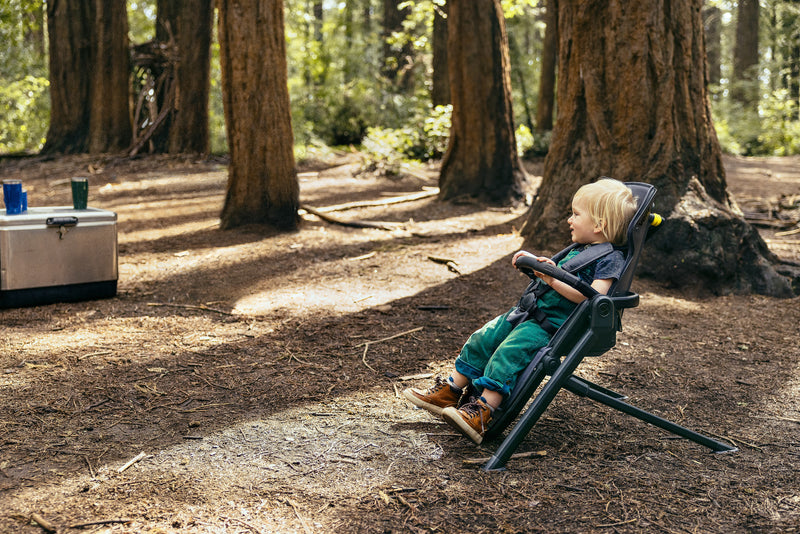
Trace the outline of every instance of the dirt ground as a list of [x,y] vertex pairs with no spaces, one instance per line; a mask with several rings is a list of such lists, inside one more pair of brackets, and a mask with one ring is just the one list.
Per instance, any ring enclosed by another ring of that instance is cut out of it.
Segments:
[[[386,221],[386,229],[345,227],[307,215],[299,232],[272,236],[258,226],[223,232],[217,227],[226,177],[225,162],[156,157],[131,160],[75,157],[46,161],[7,161],[0,164],[2,178],[23,177],[31,207],[69,204],[69,176],[90,176],[90,205],[118,213],[119,285],[116,298],[0,310],[0,532],[272,533],[409,532],[566,532],[763,533],[800,531],[800,297],[782,300],[760,296],[696,296],[665,289],[650,280],[636,280],[641,306],[628,311],[615,349],[580,368],[579,375],[627,394],[632,403],[738,447],[737,453],[720,454],[563,391],[517,451],[542,454],[511,460],[504,472],[484,472],[473,460],[492,456],[498,441],[475,447],[425,411],[413,409],[399,396],[403,388],[430,382],[417,375],[445,374],[468,334],[515,302],[527,279],[510,268],[509,257],[522,243],[517,231],[526,210],[439,203],[433,198],[328,213],[341,220]],[[726,158],[730,192],[779,257],[800,263],[800,235],[787,217],[800,193],[800,159]],[[435,168],[418,168],[398,179],[359,174],[356,156],[301,169],[301,202],[315,208],[408,195],[436,185]]]

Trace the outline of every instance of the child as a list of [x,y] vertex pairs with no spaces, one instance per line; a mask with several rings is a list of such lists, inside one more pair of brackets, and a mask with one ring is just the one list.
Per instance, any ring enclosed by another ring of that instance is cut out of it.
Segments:
[[[514,387],[518,375],[530,362],[540,348],[546,346],[553,334],[585,296],[569,285],[537,271],[535,279],[528,287],[515,308],[489,322],[469,337],[455,363],[455,369],[448,381],[436,376],[434,385],[425,391],[410,387],[403,392],[405,398],[415,405],[436,414],[441,414],[448,423],[477,444],[481,443],[494,411]],[[629,222],[636,210],[636,202],[629,188],[617,180],[601,177],[597,182],[581,186],[572,199],[572,213],[568,220],[572,241],[579,245],[558,262],[560,267],[584,250],[599,245],[608,252],[574,273],[600,293],[606,294],[615,280],[620,277],[624,264],[624,253],[617,248],[625,244]],[[555,265],[553,260],[520,250],[512,258],[513,266],[521,256],[535,257],[538,261]]]

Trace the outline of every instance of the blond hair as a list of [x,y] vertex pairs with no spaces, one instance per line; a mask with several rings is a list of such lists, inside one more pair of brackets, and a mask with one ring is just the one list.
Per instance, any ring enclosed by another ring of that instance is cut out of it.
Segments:
[[598,181],[584,185],[577,190],[573,198],[573,202],[578,202],[587,210],[594,224],[602,228],[603,236],[611,243],[615,245],[624,245],[627,240],[627,228],[637,208],[635,199],[632,192],[623,182],[607,177],[601,177]]

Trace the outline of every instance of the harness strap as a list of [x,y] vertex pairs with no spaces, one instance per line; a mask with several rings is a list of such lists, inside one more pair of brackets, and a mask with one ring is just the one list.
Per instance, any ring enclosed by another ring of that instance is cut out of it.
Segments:
[[532,319],[536,321],[541,327],[545,331],[552,336],[555,334],[558,328],[550,322],[546,315],[538,306],[534,306],[533,310],[531,310],[531,315]]
[[[574,274],[601,258],[607,255],[613,251],[613,244],[606,242],[591,246],[582,251],[562,265],[561,268],[566,271]],[[569,252],[582,245],[574,242],[572,245],[564,249],[552,257],[552,260],[557,263],[567,256]],[[542,283],[537,278],[537,285],[534,291],[537,298],[552,288],[546,284]]]
[[[543,310],[538,307],[537,302],[539,298],[552,288],[537,278],[532,284],[520,300],[520,304],[508,315],[507,320],[516,326],[526,320],[535,320],[551,337],[559,329],[547,317]],[[568,272],[574,274],[613,251],[613,246],[609,243],[602,243],[588,247],[563,264],[561,268]],[[552,257],[553,261],[558,263],[580,244],[572,244]]]

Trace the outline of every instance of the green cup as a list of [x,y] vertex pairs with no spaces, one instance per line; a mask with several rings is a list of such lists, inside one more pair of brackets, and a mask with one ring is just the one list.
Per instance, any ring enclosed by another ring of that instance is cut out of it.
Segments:
[[88,197],[88,178],[82,177],[75,177],[71,179],[71,185],[73,208],[77,210],[83,210],[87,209]]

